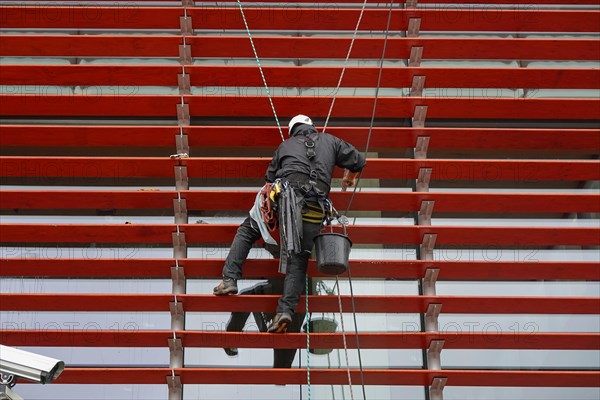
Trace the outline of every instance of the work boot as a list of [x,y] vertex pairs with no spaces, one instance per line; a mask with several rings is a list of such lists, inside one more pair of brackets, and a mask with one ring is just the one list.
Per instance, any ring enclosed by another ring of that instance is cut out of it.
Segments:
[[277,313],[267,331],[270,333],[285,333],[289,324],[291,323],[292,319],[290,313]]
[[224,277],[221,283],[213,289],[213,294],[219,296],[234,294],[238,294],[237,280],[233,278]]
[[228,356],[233,357],[238,355],[238,349],[236,348],[223,348],[223,349]]

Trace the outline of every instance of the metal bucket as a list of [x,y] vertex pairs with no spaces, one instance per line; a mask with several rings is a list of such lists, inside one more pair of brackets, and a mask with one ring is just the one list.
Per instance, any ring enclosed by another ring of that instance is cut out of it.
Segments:
[[[309,324],[310,329],[310,333],[335,333],[337,330],[337,322],[333,319],[325,317],[315,317],[310,319]],[[331,353],[333,349],[310,348],[309,351],[310,353],[318,355],[325,355]],[[306,323],[303,330],[306,332]]]
[[352,242],[346,235],[335,233],[323,233],[316,236],[314,240],[316,248],[316,257],[317,267],[320,272],[329,275],[338,275],[343,273],[347,270],[350,251],[352,246]]

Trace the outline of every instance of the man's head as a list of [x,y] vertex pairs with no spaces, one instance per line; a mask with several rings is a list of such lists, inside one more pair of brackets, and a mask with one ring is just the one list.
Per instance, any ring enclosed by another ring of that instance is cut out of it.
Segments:
[[294,128],[302,124],[306,124],[311,126],[315,126],[314,125],[311,119],[311,118],[305,115],[301,114],[297,115],[291,119],[288,125],[288,133],[290,137],[292,136]]

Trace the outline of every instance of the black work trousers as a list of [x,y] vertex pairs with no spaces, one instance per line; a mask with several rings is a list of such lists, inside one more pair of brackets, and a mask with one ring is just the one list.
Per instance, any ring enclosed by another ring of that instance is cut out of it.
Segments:
[[[278,303],[277,312],[281,313],[285,312],[293,316],[301,294],[305,286],[305,280],[308,262],[314,244],[313,242],[314,238],[319,232],[322,224],[303,222],[302,253],[292,255],[288,264],[284,284],[283,294]],[[256,241],[262,237],[256,223],[248,216],[238,229],[223,268],[223,276],[238,279],[242,278],[242,267],[248,255],[251,248]]]

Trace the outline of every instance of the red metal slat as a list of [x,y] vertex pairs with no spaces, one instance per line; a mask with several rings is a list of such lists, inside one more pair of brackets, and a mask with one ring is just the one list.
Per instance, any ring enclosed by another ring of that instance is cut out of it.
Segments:
[[[416,179],[421,168],[432,168],[432,180],[474,180],[492,181],[515,180],[595,180],[600,179],[600,165],[597,161],[515,160],[447,160],[369,159],[363,174],[363,178],[396,179]],[[211,177],[225,178],[229,177],[244,178],[262,178],[269,160],[252,158],[238,159],[232,164],[233,159],[199,158],[196,159],[187,159],[183,162],[188,166],[188,172],[190,176],[206,178]],[[12,160],[5,156],[7,162]],[[340,176],[339,170],[335,176]]]
[[[435,201],[435,212],[518,212],[531,213],[554,212],[600,212],[600,194],[560,194],[478,193],[433,192],[425,193],[401,192],[356,192],[353,198],[352,211],[419,211],[422,201]],[[177,192],[165,191],[71,191],[3,190],[0,197],[0,209],[171,209],[173,205],[172,201],[177,198]],[[188,210],[246,210],[254,200],[257,191],[219,190],[180,191],[180,196],[187,200]],[[352,192],[332,192],[331,198],[338,209],[347,209]]]
[[[600,55],[598,41],[594,39],[559,39],[463,38],[389,38],[386,50],[386,59],[408,59],[412,47],[423,47],[423,59],[487,59],[556,60],[596,60]],[[351,38],[309,37],[290,38],[282,37],[259,37],[253,39],[260,58],[332,58],[345,59]],[[187,38],[192,46],[192,56],[197,57],[234,57],[255,58],[246,36],[235,37],[204,36]],[[383,48],[383,39],[375,38],[359,38],[355,41],[351,55],[352,59],[370,58],[380,59]]]
[[[5,253],[7,258],[0,259],[0,276],[5,277],[15,276],[26,277],[49,277],[53,278],[64,277],[93,278],[132,278],[136,277],[147,278],[160,278],[171,279],[171,267],[175,265],[174,260],[166,259],[135,259],[138,249],[117,249],[111,252],[111,257],[107,259],[96,259],[65,257],[57,249],[50,257],[50,253],[43,253],[34,258],[9,258],[18,254],[19,250],[6,249]],[[222,267],[223,259],[218,262],[202,261],[198,265],[190,260],[188,265],[186,259],[186,265],[198,266],[186,270],[188,277],[195,276],[210,276],[211,272],[215,270],[218,263]],[[254,264],[252,260],[247,260],[250,265]],[[196,275],[189,273],[196,270]],[[219,277],[220,273],[213,276]],[[269,262],[269,267],[273,266]]]
[[[532,31],[555,32],[597,32],[600,13],[594,10],[577,11],[569,10],[544,10],[525,8],[510,10],[496,8],[466,9],[437,8],[437,9],[412,10],[400,9],[393,10],[390,25],[391,31],[407,30],[409,18],[422,18],[421,31],[493,31],[528,32]],[[185,15],[182,7],[99,7],[73,6],[37,6],[33,7],[23,6],[3,6],[0,20],[5,28],[44,28],[117,29],[126,27],[130,29],[179,29],[179,16]],[[253,30],[354,30],[360,13],[360,9],[342,8],[333,6],[324,8],[288,8],[244,7],[244,13]],[[213,7],[192,8],[186,12],[192,17],[194,29],[205,29],[212,30],[231,29],[240,30],[245,28],[240,12],[237,8]],[[385,30],[387,25],[388,9],[365,9],[359,30]]]
[[[502,262],[496,260],[499,253],[495,250],[489,254],[488,261],[469,261],[469,250],[453,249],[451,255],[443,256],[441,261],[389,261],[357,260],[349,262],[353,278],[375,278],[418,279],[424,277],[427,269],[440,269],[438,280],[579,280],[600,281],[600,264],[592,262],[544,262],[536,260],[536,250],[520,250],[515,256],[516,261]],[[112,251],[108,259],[77,259],[63,256],[59,251],[47,252],[42,251],[34,258],[11,258],[22,256],[21,249],[6,249],[5,254],[6,258],[0,259],[0,276],[11,277],[44,277],[57,278],[66,277],[81,278],[91,277],[102,278],[117,277],[170,278],[174,260],[166,259],[134,259],[138,249],[123,249]],[[179,259],[179,265],[185,269],[185,273],[188,278],[221,278],[224,259]],[[244,279],[262,279],[282,276],[277,272],[278,260],[250,259],[245,262]],[[315,261],[311,260],[309,264],[309,276],[314,277],[326,277],[317,271]]]
[[[572,119],[595,120],[600,118],[598,111],[600,99],[509,99],[487,98],[386,97],[378,99],[377,118],[412,118],[416,106],[428,106],[428,117],[433,118],[521,119]],[[7,116],[153,116],[174,117],[176,105],[181,101],[181,97],[173,95],[138,95],[128,93],[123,95],[0,95],[0,102],[4,103],[0,115]],[[190,105],[190,114],[196,117],[271,116],[272,111],[264,96],[226,96],[184,96],[185,101]],[[280,116],[289,116],[300,110],[314,117],[325,116],[331,102],[331,97],[315,97],[306,96],[290,97],[274,96],[273,100]],[[373,97],[337,97],[334,117],[353,117],[366,118],[371,116]]]
[[[371,149],[414,148],[419,135],[430,137],[429,148],[462,148],[473,149],[480,148],[491,149],[506,148],[548,150],[579,150],[589,152],[600,148],[600,129],[537,129],[489,128],[384,128],[374,127],[369,146]],[[82,146],[173,146],[173,136],[180,133],[178,126],[104,126],[14,125],[3,124],[0,128],[0,145],[5,146],[59,146],[63,147]],[[215,147],[277,147],[281,141],[276,127],[242,126],[190,126],[183,128],[183,133],[189,135],[190,146]],[[365,147],[368,134],[368,127],[329,127],[328,132],[353,144],[362,151]]]
[[[505,193],[501,194],[481,193],[445,193],[441,192],[421,193],[357,192],[353,199],[352,204],[348,204],[353,194],[345,192],[335,192],[330,195],[337,208],[344,210],[350,205],[352,210],[391,211],[418,211],[423,201],[435,201],[434,213],[439,212],[496,212],[500,213],[511,212],[537,213],[544,212],[563,212],[579,210],[589,212],[600,212],[600,196],[593,194],[529,194]],[[188,203],[193,208],[195,193],[190,193]]]
[[[136,224],[108,225],[104,224],[88,225],[69,224],[57,225],[15,224],[2,224],[2,229],[0,233],[0,242],[19,242],[76,243],[89,243],[93,242],[102,243],[172,243],[172,234],[177,228],[173,225],[140,225]],[[220,227],[213,230],[224,232],[218,237],[223,241],[231,239],[235,233],[228,227]],[[226,236],[230,238],[225,240]]]
[[174,167],[179,163],[168,158],[143,158],[91,157],[16,157],[0,157],[0,174],[5,177],[16,176],[45,177],[105,177],[109,178],[130,177],[174,177]]
[[96,348],[105,347],[164,347],[168,344],[168,340],[173,338],[173,331],[106,330],[90,330],[86,331],[76,330],[67,331],[59,330],[27,330],[17,329],[11,330],[12,324],[6,321],[3,328],[0,332],[0,340],[4,345],[11,346],[58,346],[81,347],[92,347]]
[[[388,312],[392,313],[415,312],[422,313],[426,312],[429,304],[442,304],[442,313],[465,313],[488,314],[494,313],[519,314],[539,313],[544,314],[600,314],[600,303],[597,298],[585,298],[581,297],[573,298],[557,297],[553,298],[537,297],[472,297],[450,296],[355,296],[356,312]],[[183,300],[186,311],[269,311],[275,309],[277,296],[244,296],[243,303],[235,297],[230,296],[214,301],[215,296],[209,295],[186,295]],[[331,312],[340,309],[335,296],[309,296],[310,312]],[[352,309],[351,297],[342,297],[342,308],[347,311]],[[304,300],[301,300],[296,311],[304,311]]]
[[[442,38],[389,38],[386,54],[387,59],[408,59],[412,47],[424,47],[423,59],[497,59],[550,60],[597,60],[600,55],[597,39],[519,39],[465,38],[456,39]],[[0,56],[29,56],[46,57],[50,56],[79,57],[178,57],[178,45],[182,43],[182,36],[116,36],[54,35],[50,36],[32,35],[5,35],[3,39],[3,45],[0,49]],[[254,38],[260,58],[345,58],[350,39],[335,37],[259,37]],[[197,57],[231,57],[254,58],[247,36],[225,37],[221,36],[186,37],[187,42],[192,45],[192,56]],[[380,59],[383,46],[383,38],[357,38],[350,58],[357,59],[369,58]]]
[[[416,106],[428,106],[427,118],[521,119],[585,119],[596,120],[600,118],[600,99],[516,99],[471,97],[467,96],[463,98],[429,97],[382,97],[378,99],[376,116],[380,118],[412,118]],[[261,96],[191,96],[186,99],[190,105],[190,113],[194,116],[269,116],[273,113],[267,100]],[[302,96],[294,97],[274,96],[273,101],[280,116],[290,116],[300,110],[313,117],[326,115],[331,103],[331,97],[318,97]],[[373,97],[348,96],[336,98],[336,107],[332,115],[337,117],[371,118]],[[35,108],[24,113],[28,115],[37,113]],[[13,95],[15,106],[22,102]],[[44,107],[38,107],[40,113],[46,116]],[[11,107],[15,113],[23,112],[15,109]],[[87,113],[95,111],[86,109]]]
[[[600,314],[600,303],[596,297],[502,297],[452,296],[354,296],[356,313],[424,313],[430,304],[442,304],[442,312],[446,314],[458,313],[497,314]],[[169,303],[174,301],[173,295],[143,295],[69,294],[50,293],[46,294],[0,294],[0,310],[13,311],[128,311],[169,312]],[[241,295],[235,296],[193,295],[177,295],[177,300],[182,303],[186,312],[203,312],[272,311],[276,309],[279,295]],[[334,296],[309,296],[310,312],[334,312],[339,310],[338,298]],[[352,299],[348,296],[342,296],[342,309],[352,310]],[[298,312],[305,311],[303,297],[297,308]]]
[[[197,178],[263,178],[269,162],[269,158],[189,158],[178,161],[166,158],[146,157],[133,158],[121,157],[33,157],[5,156],[0,158],[0,176],[7,177],[173,177],[173,167],[179,163],[188,167],[188,175]],[[600,163],[595,160],[470,160],[436,159],[421,160],[407,159],[369,159],[363,174],[363,178],[394,179],[416,179],[421,168],[432,168],[432,180],[457,181],[461,180],[493,182],[497,181],[578,180],[584,181],[600,179]],[[341,170],[337,169],[336,176],[341,176]]]
[[[592,262],[543,262],[536,259],[537,250],[522,250],[514,257],[518,260],[512,262],[496,261],[497,253],[490,254],[487,261],[469,261],[469,252],[456,249],[447,255],[441,254],[441,261],[386,261],[358,260],[349,262],[353,278],[377,278],[418,279],[423,277],[429,268],[440,269],[438,280],[506,280],[510,281],[529,280],[577,280],[600,281],[600,264]],[[71,277],[91,277],[95,278],[128,277],[158,278],[169,279],[175,262],[168,259],[134,259],[137,249],[125,249],[113,252],[110,259],[76,259],[64,256],[57,249],[46,253],[42,251],[37,258],[8,258],[23,256],[21,249],[9,249],[5,251],[6,258],[0,260],[0,276],[11,277],[38,277],[42,276],[54,278]],[[186,276],[190,278],[221,278],[223,267],[223,259],[179,259],[179,265],[184,268]],[[271,277],[281,277],[277,271],[278,260],[249,259],[244,265],[244,279],[263,279]],[[309,264],[309,276],[314,277],[326,277],[316,270],[315,260],[311,260]]]
[[173,199],[177,199],[177,192],[167,191],[53,191],[41,191],[33,190],[22,191],[2,190],[0,197],[0,209],[173,209]]
[[169,65],[152,66],[146,65],[139,66],[123,65],[10,65],[4,64],[0,70],[0,77],[5,85],[55,85],[88,86],[97,85],[110,86],[114,85],[127,86],[178,86],[177,74],[181,72],[181,67]]
[[[600,13],[593,10],[578,11],[526,9],[510,10],[502,10],[497,8],[465,9],[436,8],[438,9],[411,10],[393,9],[389,28],[394,31],[407,30],[410,18],[421,18],[421,31],[508,31],[593,32],[598,31],[598,20]],[[361,11],[357,8],[351,9],[333,6],[326,8],[256,8],[248,7],[244,9],[245,16],[253,30],[354,30]],[[241,30],[245,28],[240,12],[235,8],[204,8],[198,9],[191,8],[188,13],[192,16],[195,29],[232,29]],[[364,11],[359,30],[386,30],[388,17],[388,9],[368,9]]]
[[47,57],[172,57],[179,57],[178,46],[182,41],[181,36],[137,36],[81,35],[4,35],[0,49],[0,56],[24,56]]
[[[94,93],[100,93],[100,95],[47,95],[43,93],[36,95],[0,95],[0,101],[3,105],[0,115],[11,116],[35,115],[71,117],[78,116],[104,116],[125,117],[129,116],[166,117],[176,120],[176,107],[181,101],[181,97],[174,95],[136,95],[136,89],[132,88],[124,93],[115,93],[113,89],[108,90],[111,94],[102,94],[100,89],[94,89]],[[25,107],[27,111],[23,109],[19,110],[19,107]]]
[[[585,89],[600,88],[600,71],[593,69],[561,69],[523,68],[448,68],[407,67],[401,68],[393,67],[382,69],[380,87],[411,87],[414,76],[426,76],[425,93],[432,88],[580,88]],[[308,66],[298,67],[272,67],[264,66],[263,71],[266,79],[270,86],[294,87],[336,87],[341,71],[340,67],[312,67]],[[189,72],[192,86],[216,85],[225,86],[262,86],[262,79],[256,67],[246,66],[193,66],[185,70]],[[348,67],[345,71],[341,87],[377,87],[379,69],[372,67]],[[60,67],[66,70],[70,67]]]
[[[91,146],[95,147],[110,146],[136,147],[151,146],[174,146],[174,136],[180,133],[178,126],[101,126],[79,125],[73,126],[49,125],[13,125],[3,124],[0,128],[0,146],[31,146],[42,147],[51,146],[70,147]],[[186,128],[187,131],[196,131],[197,129]]]
[[[569,4],[592,5],[597,5],[599,0],[574,0],[570,1],[564,0],[526,0],[521,2],[524,7],[535,4]],[[491,4],[515,4],[514,0],[461,0],[459,4],[476,4],[480,5]],[[419,3],[428,4],[451,4],[446,8],[454,10],[460,7],[456,2],[456,0],[419,0]],[[329,0],[307,1],[299,1],[299,3],[328,3],[326,4],[336,3]],[[353,0],[345,1],[339,1],[345,3],[363,3],[364,0]],[[264,3],[280,3],[280,0],[265,0]],[[367,0],[367,3],[381,3],[381,0]],[[223,3],[233,3],[237,0],[222,0]],[[397,2],[399,5],[407,2],[402,0]],[[67,0],[71,2],[76,0]],[[35,1],[33,0],[24,0],[27,1]],[[100,0],[103,1],[111,1],[109,0]]]
[[[400,332],[374,333],[360,332],[359,339],[361,348],[380,348],[384,349],[401,348],[416,348],[427,349],[432,340],[445,340],[444,349],[543,349],[600,350],[600,334],[592,333],[573,334],[569,333],[518,333],[474,332],[456,333],[452,332],[442,333]],[[184,347],[196,346],[209,347],[244,347],[249,345],[253,347],[276,348],[284,348],[292,344],[296,348],[302,348],[306,346],[306,334],[288,334],[286,338],[277,337],[273,338],[260,333],[255,333],[250,336],[246,336],[249,332],[240,333],[210,332],[182,332],[177,335],[181,335]],[[311,338],[311,348],[344,348],[344,344],[342,334],[316,334],[312,333]],[[347,345],[351,348],[357,348],[356,336],[347,335]]]
[[[593,246],[600,245],[600,229],[592,228],[554,228],[550,230],[546,227],[533,228],[509,227],[459,227],[455,226],[415,227],[405,226],[401,227],[377,226],[350,226],[347,231],[355,243],[378,244],[397,244],[400,239],[404,245],[408,243],[417,244],[422,242],[423,234],[438,234],[436,243],[443,245],[461,245],[465,244],[472,245],[508,246],[571,245],[588,245]],[[188,237],[193,241],[193,235],[190,231]]]
[[184,15],[183,8],[177,7],[141,7],[133,2],[115,7],[105,7],[94,4],[90,5],[72,6],[49,5],[38,4],[34,6],[3,6],[0,10],[0,22],[4,28],[27,29],[67,29],[71,28],[84,29],[167,29],[180,30],[179,18]]
[[[590,5],[594,5],[598,4],[598,0],[574,0],[567,2],[567,0],[527,0],[524,5],[527,6],[537,4],[569,4]],[[514,0],[465,0],[460,2],[463,4],[514,4]],[[430,3],[441,4],[451,4],[452,9],[456,9],[455,0],[421,0],[420,2],[424,4]],[[55,0],[21,0],[22,3],[35,2],[39,4],[44,4],[46,3],[55,4]],[[318,3],[316,4],[324,3],[329,5],[333,4],[331,0],[315,0],[313,1],[300,1],[296,3]],[[182,0],[144,0],[144,2],[161,2],[170,3],[172,2],[180,4]],[[96,0],[95,3],[110,2],[130,2],[127,0]],[[363,3],[364,0],[346,0],[342,3]],[[281,0],[263,0],[262,3],[281,3]],[[367,0],[367,3],[381,3],[381,0]],[[221,3],[229,3],[236,2],[236,0],[222,0]],[[62,0],[62,2],[81,2],[81,0]],[[406,2],[400,0],[397,4],[402,4]]]
[[[600,245],[600,229],[592,228],[556,227],[552,229],[545,227],[487,227],[465,226],[376,226],[349,226],[348,233],[355,244],[421,244],[424,234],[437,234],[437,243],[441,245],[476,245],[503,246],[546,246],[557,245],[596,246]],[[134,224],[114,225],[89,225],[75,224],[53,225],[29,224],[3,224],[0,239],[0,243],[172,243],[171,233],[175,232],[175,225],[138,225]],[[211,224],[193,224],[191,225],[179,225],[181,231],[185,233],[187,243],[230,243],[239,225]]]
[[[186,368],[182,369],[156,368],[67,368],[54,383],[117,384],[131,383],[138,384],[162,384],[174,373],[181,378],[182,384],[306,384],[307,374],[305,369],[275,369],[269,368],[261,369],[239,368]],[[366,385],[414,385],[429,386],[434,378],[447,377],[449,386],[511,386],[534,387],[597,387],[600,376],[599,371],[507,371],[479,370],[387,370],[366,369],[362,371],[353,368],[350,372],[353,382],[361,382],[361,372]],[[311,384],[320,385],[347,384],[348,378],[346,369],[311,369]]]
[[[442,332],[438,333],[410,332],[361,332],[359,338],[361,349],[427,349],[432,340],[445,340],[444,349],[525,349],[600,350],[600,334],[596,333],[465,332]],[[169,339],[173,339],[173,331],[114,330],[104,331],[76,330],[37,330],[11,329],[11,323],[5,323],[4,329],[0,333],[0,339],[5,346],[50,346],[99,347],[165,347]],[[181,339],[184,348],[198,347],[205,348],[306,348],[306,335],[302,333],[289,333],[285,335],[272,335],[256,332],[175,331],[176,337]],[[342,333],[310,333],[311,348],[345,348]],[[347,334],[347,348],[357,349],[355,334]]]
[[92,294],[71,295],[67,294],[8,294],[4,293],[0,295],[0,309],[7,311],[29,310],[48,311],[138,311],[161,312],[169,312],[169,302],[174,301],[173,295],[161,294],[149,294],[134,295],[126,294],[122,295]]
[[[574,88],[587,89],[600,88],[600,72],[596,69],[488,68],[398,68],[392,67],[383,70],[380,87],[411,87],[414,76],[426,76],[426,90],[433,88],[552,88],[559,89]],[[88,65],[4,65],[0,71],[0,78],[8,85],[120,85],[163,86],[178,86],[177,75],[182,69],[176,66]],[[335,87],[341,71],[339,67],[312,67],[264,66],[263,71],[270,86],[295,87]],[[257,68],[253,66],[186,66],[186,73],[190,74],[192,86],[261,86],[263,82]],[[370,67],[347,67],[341,87],[373,87],[377,85],[379,69]]]

